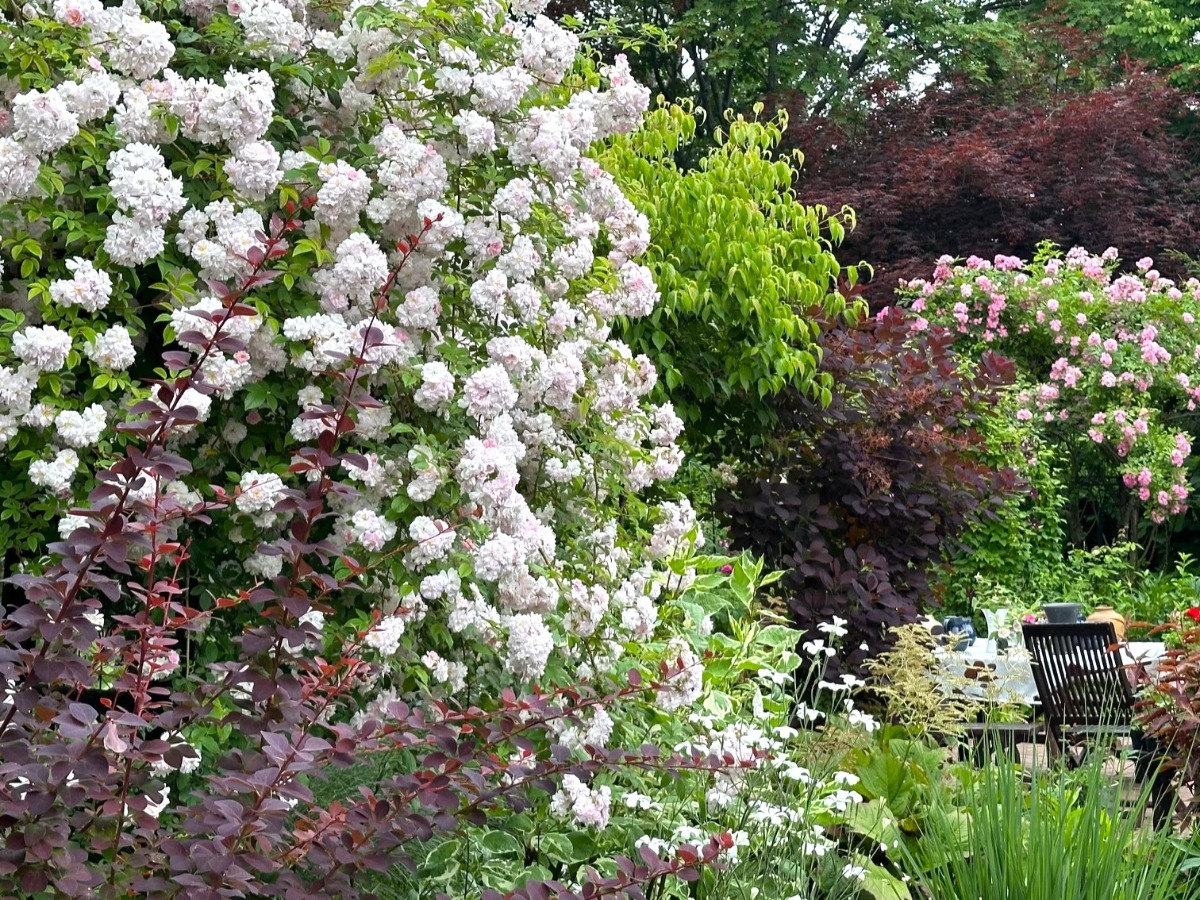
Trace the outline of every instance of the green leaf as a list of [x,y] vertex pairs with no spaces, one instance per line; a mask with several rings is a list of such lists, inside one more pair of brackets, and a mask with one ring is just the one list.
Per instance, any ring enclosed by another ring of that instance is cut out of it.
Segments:
[[885,799],[892,804],[901,816],[906,815],[910,810],[912,794],[915,788],[906,765],[893,753],[872,748],[872,752],[862,754],[865,758],[854,770],[860,780],[858,786],[859,792],[869,799]]
[[553,878],[551,871],[544,866],[539,864],[534,864],[526,868],[523,873],[524,877],[519,879],[519,884],[527,884],[532,882],[547,881]]
[[488,831],[481,840],[482,847],[489,853],[495,856],[515,856],[521,854],[524,848],[522,843],[514,836],[504,831]]
[[483,886],[505,893],[510,891],[517,886],[516,873],[511,870],[513,864],[495,863],[484,864],[480,872],[480,878]]
[[875,799],[865,802],[853,804],[847,809],[846,824],[852,831],[869,839],[872,843],[892,848],[894,843],[903,839],[903,835],[897,824],[897,818],[883,799]]
[[250,410],[261,408],[267,405],[270,398],[270,388],[265,382],[255,382],[248,386],[244,395],[244,405],[245,409]]
[[461,840],[451,838],[439,844],[427,855],[424,866],[427,871],[434,872],[440,871],[463,850]]
[[876,900],[910,900],[912,895],[901,877],[892,873],[863,856],[855,855],[853,859],[853,864],[865,869],[865,876],[861,887]]
[[773,648],[783,648],[794,649],[803,635],[801,631],[780,625],[773,625],[762,629],[755,636],[755,642]]
[[711,714],[721,719],[725,719],[729,717],[733,714],[733,706],[729,697],[724,693],[720,691],[712,691],[705,698],[703,705],[704,709]]
[[569,835],[573,849],[572,856],[572,862],[576,863],[591,862],[595,857],[598,851],[596,842],[591,835],[583,832],[576,832]]
[[564,834],[553,833],[542,835],[538,840],[538,850],[549,860],[562,863],[570,863],[574,856],[574,849],[570,838]]

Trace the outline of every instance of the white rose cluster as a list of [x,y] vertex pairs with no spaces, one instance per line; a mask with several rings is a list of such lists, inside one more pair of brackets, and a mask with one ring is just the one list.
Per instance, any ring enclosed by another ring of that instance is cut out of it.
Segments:
[[[444,21],[428,15],[437,0],[388,0],[364,18],[356,0],[342,14],[298,0],[189,0],[179,14],[203,24],[221,7],[244,33],[245,52],[202,72],[173,47],[154,0],[106,8],[95,0],[55,0],[46,13],[86,35],[92,57],[87,73],[66,73],[52,90],[0,93],[13,121],[0,135],[0,225],[56,202],[40,173],[70,166],[63,149],[96,139],[103,169],[66,174],[104,198],[91,220],[103,237],[46,262],[40,294],[6,261],[1,289],[20,294],[30,319],[0,340],[0,448],[25,429],[39,451],[28,478],[67,509],[80,498],[131,401],[161,395],[88,396],[92,382],[154,369],[146,310],[163,310],[161,344],[202,355],[193,386],[174,404],[191,412],[171,427],[171,448],[194,465],[185,490],[227,485],[238,536],[221,544],[248,577],[274,577],[285,562],[258,548],[280,536],[287,516],[274,511],[288,487],[301,492],[322,475],[295,463],[295,453],[334,430],[340,451],[356,455],[329,474],[342,480],[329,498],[329,543],[351,556],[395,561],[366,644],[390,660],[409,642],[435,682],[459,691],[483,667],[488,677],[524,684],[557,670],[590,679],[629,642],[652,638],[670,556],[685,549],[695,521],[687,503],[665,505],[647,551],[624,532],[621,496],[672,478],[682,461],[675,410],[648,400],[657,378],[652,365],[612,335],[615,318],[650,314],[659,297],[650,271],[636,260],[649,246],[648,222],[588,153],[596,142],[635,129],[650,100],[622,57],[601,68],[594,87],[564,94],[579,40],[543,15],[537,0],[514,3],[514,18],[491,0]],[[607,816],[607,796],[580,788],[562,802],[579,823],[598,826]],[[681,709],[697,697],[697,665],[690,665],[659,698],[668,709]],[[426,625],[438,614],[457,648],[421,646]],[[274,73],[295,69],[261,62],[304,56],[311,84]],[[240,313],[230,316],[222,285],[244,290]],[[602,743],[612,725],[597,720],[584,740]],[[46,385],[66,376],[76,389],[51,393]],[[165,489],[149,478],[138,498]],[[350,382],[356,402],[341,413]],[[258,277],[275,266],[285,278]],[[275,245],[283,219],[291,230]]]
[[611,808],[611,789],[605,786],[592,790],[576,776],[569,773],[563,777],[562,786],[552,800],[551,811],[561,818],[571,818],[577,826],[602,830],[607,826]]
[[107,306],[112,292],[112,280],[108,273],[102,270],[97,270],[92,262],[84,259],[74,258],[66,262],[66,268],[72,272],[72,277],[53,282],[50,287],[50,293],[55,302],[64,307],[76,306],[87,312],[97,312]]

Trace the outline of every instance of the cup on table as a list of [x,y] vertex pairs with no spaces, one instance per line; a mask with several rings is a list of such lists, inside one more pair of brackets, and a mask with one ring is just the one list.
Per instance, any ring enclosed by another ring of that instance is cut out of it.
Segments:
[[947,644],[951,649],[962,650],[969,646],[977,637],[973,622],[970,617],[958,617],[952,616],[946,618],[943,623],[947,636]]

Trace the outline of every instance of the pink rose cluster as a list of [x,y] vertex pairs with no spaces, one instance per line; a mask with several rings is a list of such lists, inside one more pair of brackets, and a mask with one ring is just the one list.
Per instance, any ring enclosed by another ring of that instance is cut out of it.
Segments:
[[929,328],[942,329],[961,335],[963,340],[1005,352],[1008,340],[1019,338],[1058,348],[1044,380],[1021,393],[1015,419],[1032,427],[1077,423],[1079,437],[1110,450],[1122,469],[1125,485],[1136,493],[1155,522],[1183,510],[1189,493],[1183,468],[1192,448],[1184,435],[1169,432],[1157,411],[1167,404],[1195,410],[1200,397],[1200,281],[1190,279],[1181,285],[1161,275],[1150,258],[1139,259],[1131,272],[1121,272],[1118,251],[1112,247],[1097,255],[1079,247],[1063,255],[1045,248],[1032,263],[1003,254],[990,261],[973,255],[962,262],[946,255],[938,259],[931,280],[918,279],[905,285],[913,298],[908,304],[924,316]]
[[[1156,487],[1154,473],[1146,466],[1136,472],[1126,471],[1122,477],[1125,487],[1136,492],[1140,500],[1154,505],[1150,512],[1150,517],[1156,524],[1165,521],[1166,514],[1178,514],[1185,510],[1189,492],[1188,485],[1176,482],[1167,487]],[[1188,444],[1186,437],[1178,434],[1177,441],[1184,445]]]

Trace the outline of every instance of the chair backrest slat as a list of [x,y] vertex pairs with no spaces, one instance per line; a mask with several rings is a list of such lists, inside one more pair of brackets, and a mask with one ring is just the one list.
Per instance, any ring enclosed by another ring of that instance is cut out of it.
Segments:
[[1030,624],[1022,627],[1025,643],[1030,653],[1035,682],[1047,717],[1061,726],[1094,726],[1128,724],[1134,700],[1130,684],[1125,674],[1112,623],[1078,623],[1074,624]]

